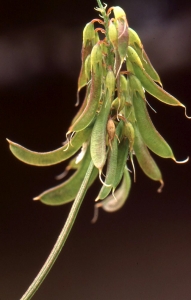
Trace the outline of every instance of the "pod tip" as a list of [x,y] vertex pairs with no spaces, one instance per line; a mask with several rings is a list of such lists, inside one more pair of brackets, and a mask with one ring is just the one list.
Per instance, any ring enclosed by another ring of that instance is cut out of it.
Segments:
[[183,164],[188,162],[189,160],[189,155],[187,158],[181,161],[177,161],[174,157],[173,160],[178,164]]
[[164,183],[162,179],[159,181],[161,185],[160,186],[157,190],[158,193],[161,193],[164,186]]
[[100,203],[96,203],[94,206],[94,213],[93,217],[91,221],[92,224],[96,223],[98,219],[99,209],[99,207],[103,206],[102,205],[101,201]]
[[183,106],[185,110],[185,114],[186,118],[191,119],[191,117],[190,117],[187,115],[186,106],[183,105]]
[[[107,184],[103,181],[101,177],[102,171],[102,169],[99,169],[99,178],[102,184],[107,187],[111,187],[111,184]],[[100,199],[95,198],[98,199],[96,201]]]
[[[66,134],[66,142],[67,140],[66,144],[66,148],[62,151],[67,151],[70,145],[73,147],[72,142],[71,142],[73,135],[74,137],[75,132],[73,130],[73,133],[70,129],[70,127],[68,131]],[[69,134],[70,136],[71,137],[68,136]]]
[[130,156],[130,158],[133,170],[134,178],[134,184],[136,181],[136,172],[134,163],[133,158],[133,154],[131,151]]
[[36,196],[38,197],[34,197],[33,200],[35,201],[39,201],[40,200],[40,196]]
[[56,176],[55,177],[56,180],[60,180],[64,178],[68,173],[70,169],[69,165],[67,168],[66,166],[66,169],[60,174]]
[[117,198],[115,196],[115,188],[112,189],[112,194],[113,198],[117,201]]

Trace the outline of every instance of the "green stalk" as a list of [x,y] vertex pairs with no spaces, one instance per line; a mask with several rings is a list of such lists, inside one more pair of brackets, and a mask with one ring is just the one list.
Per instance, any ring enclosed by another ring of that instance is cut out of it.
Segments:
[[103,6],[100,0],[97,0],[97,1],[99,8],[98,10],[102,15],[105,25],[105,30],[106,42],[107,42],[109,46],[107,47],[109,48],[108,53],[109,54],[107,58],[107,65],[110,66],[112,65],[112,50],[113,48],[110,42],[109,37],[108,31],[109,23],[109,17],[106,13],[106,9],[107,5]]
[[83,180],[82,184],[74,201],[70,211],[68,217],[60,234],[51,252],[43,266],[38,274],[34,280],[20,300],[27,300],[31,299],[38,289],[48,274],[62,249],[64,245],[71,230],[78,213],[79,209],[81,205],[87,190],[89,180],[92,173],[93,169],[94,166],[92,161],[91,161],[88,168],[85,176]]
[[97,0],[98,5],[102,10],[103,8],[103,6],[100,0]]

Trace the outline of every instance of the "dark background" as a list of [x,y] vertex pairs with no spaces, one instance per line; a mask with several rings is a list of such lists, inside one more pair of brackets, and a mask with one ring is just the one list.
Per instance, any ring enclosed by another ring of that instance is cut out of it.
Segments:
[[[32,201],[32,198],[44,190],[56,184],[55,176],[63,171],[65,164],[44,168],[33,167],[22,163],[12,156],[8,148],[7,138],[19,143],[30,149],[38,151],[48,151],[59,147],[64,140],[70,121],[76,111],[76,85],[80,64],[80,58],[82,31],[85,24],[98,15],[95,11],[96,1],[50,1],[1,1],[0,10],[0,131],[1,166],[0,229],[0,300],[15,300],[20,298],[36,275],[49,253],[65,221],[71,205],[51,207]],[[156,194],[158,184],[148,179],[137,166],[137,182],[133,183],[130,195],[124,207],[118,212],[111,214],[100,211],[98,222],[93,225],[89,222],[93,215],[93,204],[100,187],[99,182],[93,186],[86,196],[73,229],[65,246],[54,267],[33,299],[39,300],[81,299],[118,300],[187,300],[191,299],[191,166],[190,162],[184,165],[177,165],[172,161],[155,157],[164,176],[165,186],[162,194]],[[154,65],[159,72],[165,89],[171,93],[187,106],[188,114],[191,115],[190,95],[191,91],[191,16],[190,1],[121,0],[108,2],[108,6],[119,5],[125,9],[131,27],[135,29],[141,37],[145,48]],[[168,106],[148,97],[150,103],[157,110],[157,114],[149,112],[158,130],[171,145],[177,160],[182,160],[191,154],[191,140],[190,136],[191,120],[186,119],[182,108]]]

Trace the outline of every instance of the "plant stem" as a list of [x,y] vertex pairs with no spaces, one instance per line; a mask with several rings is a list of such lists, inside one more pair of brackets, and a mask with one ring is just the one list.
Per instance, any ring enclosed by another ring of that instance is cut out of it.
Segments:
[[27,300],[31,299],[38,289],[48,274],[57,258],[63,247],[71,230],[75,220],[78,212],[83,200],[87,190],[88,183],[94,167],[93,162],[91,161],[88,168],[85,176],[83,180],[82,184],[74,201],[70,211],[68,217],[60,234],[51,252],[43,266],[38,274],[34,280],[20,300]]
[[97,1],[99,8],[97,9],[100,13],[101,12],[103,20],[104,20],[105,31],[106,41],[108,45],[108,56],[106,57],[107,63],[107,65],[111,66],[112,64],[112,59],[113,55],[111,55],[112,53],[112,46],[109,39],[108,26],[109,28],[109,17],[106,12],[106,9],[107,5],[103,6],[100,0],[97,0]]
[[103,6],[100,0],[97,0],[98,5],[102,10],[103,8]]

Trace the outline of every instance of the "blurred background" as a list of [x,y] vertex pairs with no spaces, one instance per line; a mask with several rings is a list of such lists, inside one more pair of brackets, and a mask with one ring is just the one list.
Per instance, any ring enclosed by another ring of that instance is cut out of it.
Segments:
[[[41,1],[1,1],[0,12],[0,121],[1,177],[0,218],[0,300],[15,300],[20,298],[41,268],[60,232],[71,206],[49,207],[37,202],[33,202],[32,198],[48,188],[57,184],[55,177],[63,171],[65,164],[44,168],[33,167],[20,162],[10,153],[6,137],[30,149],[38,151],[49,151],[60,147],[71,120],[77,110],[75,106],[77,80],[81,62],[80,57],[83,26],[98,15],[94,9],[96,1],[53,0]],[[158,183],[151,181],[144,175],[136,164],[137,182],[132,184],[131,193],[124,207],[118,212],[109,215],[101,210],[96,224],[91,224],[94,202],[100,187],[99,181],[94,185],[86,196],[73,229],[63,250],[54,267],[33,299],[40,300],[71,300],[75,299],[90,300],[117,300],[187,300],[191,299],[191,164],[177,165],[171,160],[156,158],[164,177],[165,186],[162,194],[157,194]],[[108,0],[108,6],[120,5],[126,12],[130,27],[137,31],[152,62],[160,74],[165,89],[187,106],[187,113],[191,116],[191,104],[190,100],[191,88],[191,5],[189,0],[176,1],[168,0],[141,0],[116,1]],[[158,114],[150,111],[151,118],[159,131],[171,145],[177,160],[181,160],[191,155],[191,140],[190,136],[191,120],[185,119],[183,108],[167,106],[148,96],[149,101]]]

